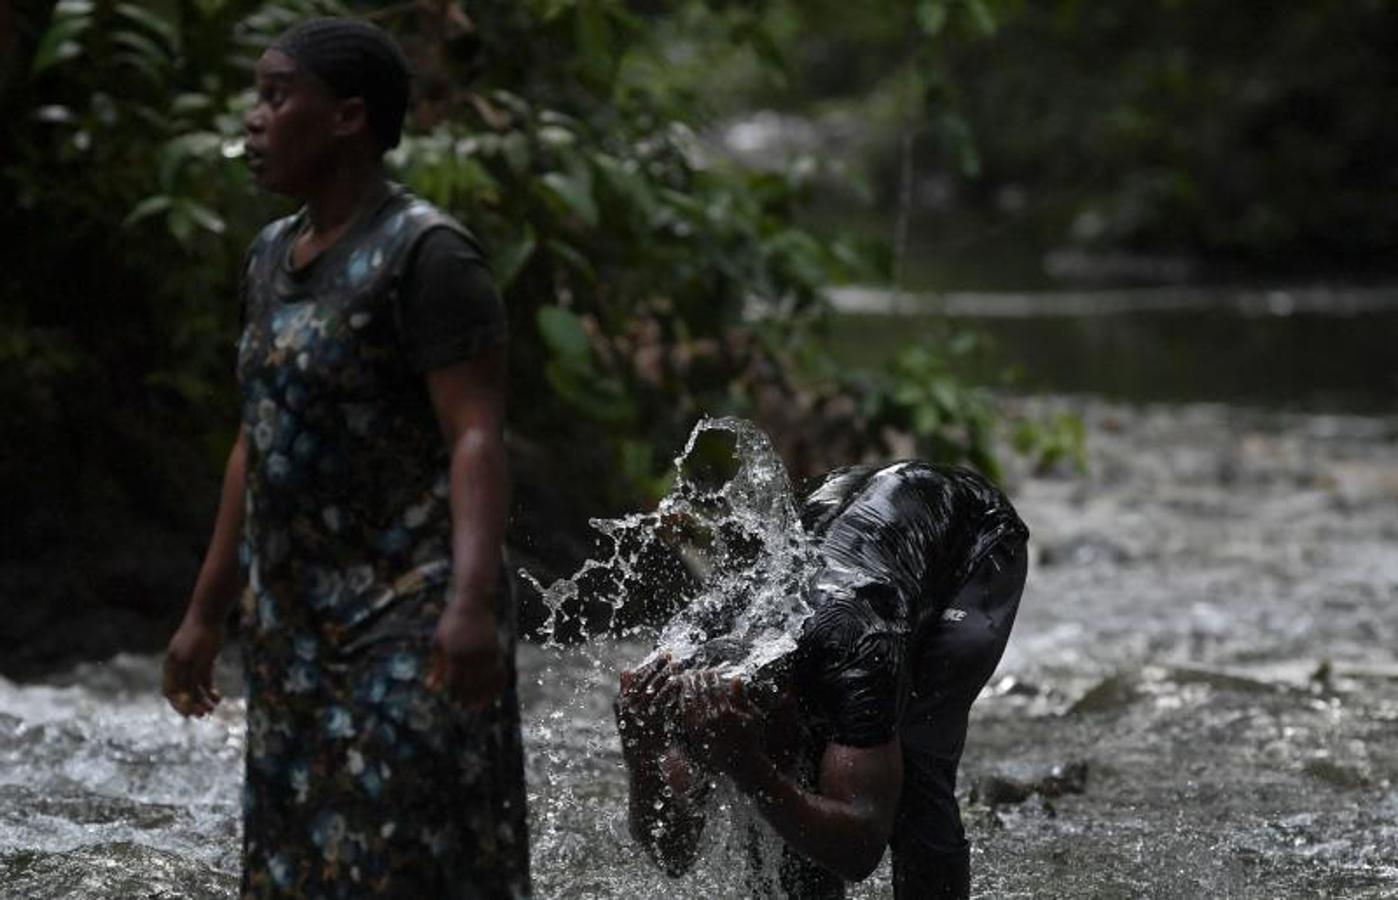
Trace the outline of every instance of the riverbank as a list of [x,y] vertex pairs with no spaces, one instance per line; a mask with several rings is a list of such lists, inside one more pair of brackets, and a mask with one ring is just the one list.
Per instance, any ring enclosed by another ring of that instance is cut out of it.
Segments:
[[[961,786],[980,897],[1390,897],[1398,888],[1398,610],[1398,417],[1308,415],[1202,405],[1136,407],[1091,400],[1012,400],[1039,409],[1073,409],[1085,419],[1091,465],[1088,475],[1011,474],[1016,502],[1033,531],[1034,564],[1015,634],[996,678],[974,711]],[[125,656],[21,686],[0,679],[0,883],[17,899],[85,896],[226,897],[236,886],[242,705],[235,697],[207,722],[180,723],[156,697],[157,657]],[[624,784],[609,706],[617,670],[645,652],[643,637],[552,651],[529,645],[521,653],[535,875],[539,897],[724,896],[735,871],[721,845],[691,878],[670,883],[640,860],[624,826]],[[857,898],[888,896],[886,870],[851,892]],[[220,677],[236,691],[237,673],[227,667]]]

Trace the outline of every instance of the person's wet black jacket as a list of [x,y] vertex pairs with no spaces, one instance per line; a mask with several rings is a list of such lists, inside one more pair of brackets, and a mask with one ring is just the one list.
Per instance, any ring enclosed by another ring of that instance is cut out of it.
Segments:
[[811,602],[815,611],[802,630],[795,661],[797,693],[823,739],[851,746],[876,746],[892,738],[908,691],[906,658],[921,628],[939,619],[946,605],[988,552],[1008,539],[1024,540],[1029,532],[1005,496],[986,479],[968,469],[912,461],[883,466],[859,466],[834,471],[808,497],[802,511],[803,526],[820,541],[827,566],[817,580]]

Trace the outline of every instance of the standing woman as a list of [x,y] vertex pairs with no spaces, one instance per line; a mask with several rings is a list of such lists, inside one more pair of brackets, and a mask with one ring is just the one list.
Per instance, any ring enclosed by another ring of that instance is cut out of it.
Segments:
[[398,143],[410,91],[406,61],[390,37],[372,25],[345,19],[315,19],[293,27],[262,55],[256,67],[257,103],[246,119],[248,158],[262,187],[303,201],[301,212],[265,227],[250,249],[242,288],[245,326],[237,355],[243,422],[227,465],[215,530],[186,615],[168,650],[163,691],[182,715],[205,716],[219,700],[210,677],[228,611],[241,593],[248,713],[243,897],[518,897],[530,894],[521,745],[513,660],[515,618],[500,555],[509,500],[504,442],[504,312],[475,239],[447,215],[386,180],[381,156]]

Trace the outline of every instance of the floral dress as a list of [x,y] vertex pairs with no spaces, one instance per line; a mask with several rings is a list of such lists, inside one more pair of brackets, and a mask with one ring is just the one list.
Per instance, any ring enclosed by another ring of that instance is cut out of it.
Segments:
[[[247,456],[244,558],[250,585],[243,607],[243,644],[248,685],[248,727],[244,805],[243,897],[520,897],[530,893],[522,757],[514,667],[514,610],[506,587],[498,592],[497,620],[508,673],[502,699],[485,713],[472,713],[424,686],[431,638],[444,605],[451,566],[447,452],[402,323],[403,302],[414,283],[415,248],[429,232],[473,249],[471,236],[437,209],[392,185],[341,239],[301,274],[289,269],[289,252],[305,213],[268,225],[250,250],[244,286],[245,324],[237,358]],[[457,348],[480,346],[457,335]]]

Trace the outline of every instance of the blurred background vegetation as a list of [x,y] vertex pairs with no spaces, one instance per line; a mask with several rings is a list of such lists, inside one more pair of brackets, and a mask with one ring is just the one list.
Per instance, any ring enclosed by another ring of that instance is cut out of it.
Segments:
[[512,429],[519,511],[510,540],[518,561],[546,575],[577,561],[586,517],[642,506],[663,490],[669,459],[700,414],[744,414],[770,431],[798,475],[865,457],[915,453],[997,471],[1008,452],[1050,468],[1081,459],[1081,431],[1073,419],[1021,419],[996,401],[1008,362],[975,333],[941,320],[855,366],[839,343],[850,333],[825,290],[849,282],[912,290],[1263,278],[1336,271],[1377,279],[1391,272],[1398,182],[1398,15],[1386,0],[1245,4],[1208,0],[1127,0],[1106,4],[985,0],[457,0],[370,3],[305,0],[0,1],[0,218],[5,236],[0,285],[0,490],[12,508],[0,528],[0,563],[14,623],[9,666],[51,651],[21,643],[60,613],[93,621],[72,631],[73,654],[177,615],[207,536],[218,469],[234,430],[235,272],[252,234],[287,206],[254,191],[238,157],[252,61],[276,32],[309,13],[364,14],[398,35],[418,76],[410,137],[390,159],[397,177],[468,224],[489,245],[512,319]]

